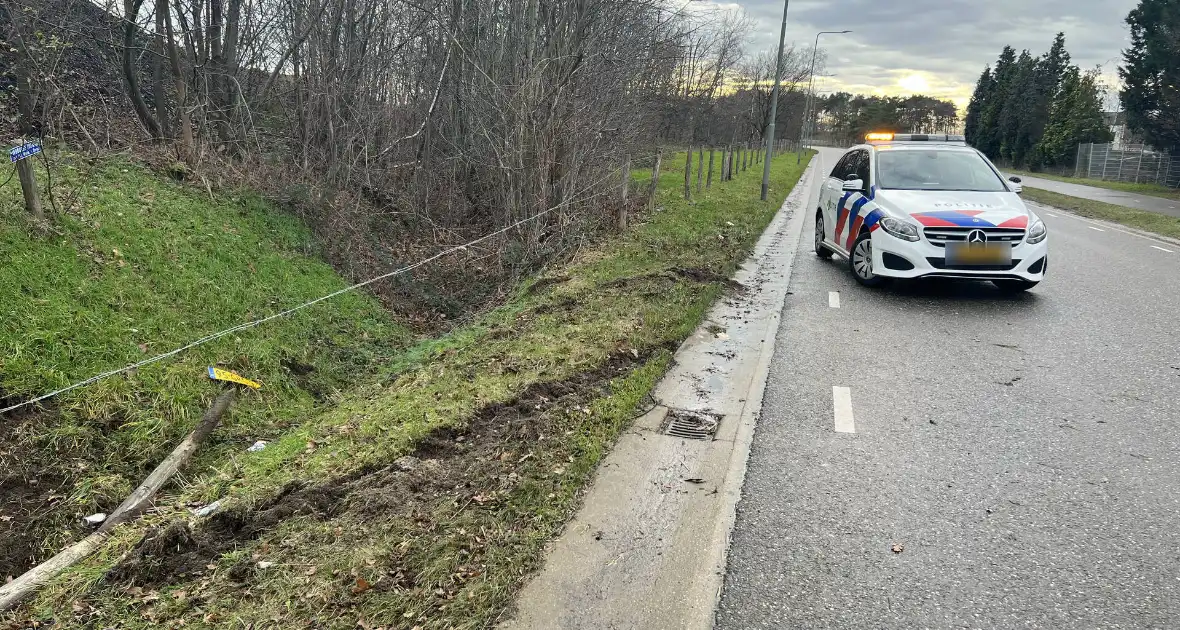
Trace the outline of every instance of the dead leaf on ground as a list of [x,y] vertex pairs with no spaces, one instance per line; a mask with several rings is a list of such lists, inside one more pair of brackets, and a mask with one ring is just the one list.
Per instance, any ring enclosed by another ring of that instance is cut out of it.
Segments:
[[352,589],[353,594],[359,594],[371,589],[371,584],[366,580],[362,577],[357,577],[354,587]]
[[891,548],[891,550],[895,553],[900,553],[904,551],[904,547],[903,545],[898,543],[894,543]]

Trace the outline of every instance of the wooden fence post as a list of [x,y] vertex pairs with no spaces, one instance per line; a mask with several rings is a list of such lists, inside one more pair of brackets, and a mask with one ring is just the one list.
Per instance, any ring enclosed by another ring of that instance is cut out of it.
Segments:
[[621,194],[621,203],[618,211],[617,220],[617,226],[619,230],[624,230],[627,228],[628,216],[628,197],[630,181],[630,155],[626,154],[624,164],[622,171]]
[[654,166],[649,194],[649,209],[655,209],[660,170],[662,160],[662,150],[657,150],[656,159]]
[[748,170],[748,166],[750,154],[748,143],[745,143],[743,147],[742,171],[745,172]]
[[711,183],[713,178],[714,162],[715,148],[711,147],[709,153],[709,161],[707,178],[706,183],[706,189],[711,188]]
[[691,188],[692,162],[693,152],[690,146],[686,152],[686,162],[684,174],[684,196],[685,200],[691,200]]
[[45,223],[45,217],[42,205],[40,200],[31,160],[27,158],[19,160],[16,164],[20,183],[26,208],[38,223]]
[[702,189],[702,178],[704,162],[704,150],[702,145],[698,151],[698,158],[697,169],[696,186],[697,192],[700,193]]

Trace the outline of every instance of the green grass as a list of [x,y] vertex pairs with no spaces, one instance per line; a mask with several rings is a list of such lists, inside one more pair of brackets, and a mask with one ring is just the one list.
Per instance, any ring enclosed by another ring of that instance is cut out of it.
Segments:
[[1168,237],[1180,239],[1180,218],[1157,213],[1133,209],[1118,205],[1075,197],[1028,187],[1024,187],[1023,196],[1033,201],[1063,209],[1090,218],[1105,220]]
[[[29,225],[15,180],[0,188],[0,346],[0,389],[9,400],[22,400],[174,348],[203,335],[270,313],[346,286],[330,266],[317,259],[309,231],[250,194],[226,195],[213,202],[207,194],[163,179],[129,163],[115,161],[96,166],[68,156],[55,156],[56,199],[72,206],[53,218],[51,230],[43,234]],[[302,420],[339,392],[373,379],[374,367],[386,364],[413,339],[373,298],[355,292],[287,318],[197,348],[179,357],[107,379],[46,402],[49,412],[2,438],[9,451],[5,466],[73,470],[68,518],[112,507],[194,424],[219,388],[205,377],[206,365],[222,364],[264,384],[262,390],[244,395],[201,458],[218,462],[256,439],[281,435],[285,426]],[[51,526],[44,546],[48,552],[63,544],[69,528]],[[297,378],[282,367],[285,360],[316,366],[313,373]],[[40,183],[49,180],[38,162]]]
[[1116,182],[1084,178],[1079,178],[1043,173],[1037,173],[1022,171],[1007,170],[1006,173],[1021,176],[1026,176],[1095,187],[1162,198],[1180,202],[1180,190],[1173,188],[1153,183]]
[[[103,553],[83,563],[52,584],[25,613],[66,626],[146,628],[175,626],[294,627],[314,618],[324,627],[353,628],[361,620],[370,627],[475,628],[493,622],[541,559],[544,547],[576,508],[578,495],[599,461],[634,415],[671,360],[671,349],[689,335],[724,289],[723,282],[697,282],[670,270],[694,268],[724,278],[735,272],[806,166],[787,153],[772,164],[771,202],[758,201],[761,168],[753,168],[687,202],[682,199],[683,154],[669,158],[661,177],[655,211],[635,218],[633,229],[582,251],[574,261],[548,274],[557,281],[535,291],[525,285],[509,302],[446,336],[408,347],[379,370],[379,380],[338,395],[335,405],[282,425],[268,449],[251,455],[235,450],[204,458],[186,472],[185,482],[157,501],[157,511],[117,533]],[[511,399],[538,383],[576,382],[580,375],[599,371],[622,356],[630,365],[560,399],[538,396],[532,425],[542,434],[501,446],[519,450],[499,456],[472,458],[461,483],[432,495],[402,497],[414,505],[414,517],[394,515],[397,507],[370,513],[354,502],[331,514],[297,514],[215,558],[198,574],[155,585],[160,599],[101,581],[105,572],[138,542],[145,528],[188,517],[185,504],[220,499],[229,513],[247,513],[293,481],[312,484],[384,468],[445,427],[464,427],[480,410]],[[235,568],[259,562],[273,563],[252,571],[245,586],[232,577]],[[646,186],[648,174],[635,173],[636,189]],[[358,577],[374,587],[358,590]],[[495,498],[473,504],[472,496]]]

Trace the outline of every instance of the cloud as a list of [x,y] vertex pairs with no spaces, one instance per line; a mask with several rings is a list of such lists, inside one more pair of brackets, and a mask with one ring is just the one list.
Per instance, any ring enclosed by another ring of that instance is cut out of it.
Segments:
[[[917,93],[952,99],[963,108],[983,67],[993,63],[1005,44],[1038,55],[1047,50],[1057,32],[1064,31],[1073,62],[1085,68],[1104,65],[1104,75],[1112,76],[1129,39],[1124,19],[1139,0],[888,0],[790,0],[787,40],[809,49],[818,31],[853,29],[851,34],[824,35],[819,44],[829,53],[823,90],[903,95]],[[749,45],[750,51],[775,49],[783,9],[781,0],[737,0],[756,24]]]

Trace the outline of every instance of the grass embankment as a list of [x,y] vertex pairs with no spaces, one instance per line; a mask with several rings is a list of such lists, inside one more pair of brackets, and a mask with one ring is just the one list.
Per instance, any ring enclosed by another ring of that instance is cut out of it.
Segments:
[[[224,195],[219,201],[120,161],[95,166],[80,159],[55,156],[54,198],[65,207],[42,235],[29,226],[15,178],[0,189],[0,310],[0,399],[16,402],[171,349],[193,339],[343,287],[344,283],[331,267],[315,258],[311,234],[296,220],[275,212],[255,197]],[[223,364],[265,384],[262,391],[246,395],[200,457],[199,468],[227,462],[253,440],[276,437],[342,391],[368,379],[375,366],[386,364],[413,340],[372,298],[350,293],[332,304],[200,347],[178,358],[102,381],[46,402],[46,412],[19,411],[0,419],[0,580],[53,553],[80,533],[79,516],[112,510],[195,423],[218,388],[205,378],[206,365]],[[38,160],[39,182],[50,181]]]
[[[377,372],[377,380],[338,397],[338,403],[284,428],[265,451],[244,454],[246,440],[190,469],[185,480],[136,526],[121,528],[106,549],[57,581],[24,612],[66,626],[147,628],[185,626],[282,627],[482,627],[497,618],[576,505],[578,493],[609,446],[635,416],[678,345],[703,318],[803,170],[788,153],[772,165],[772,202],[758,201],[760,167],[713,186],[690,203],[681,200],[683,156],[670,158],[660,180],[658,209],[633,229],[581,253],[575,261],[522,289],[510,302],[443,338],[421,342],[401,353]],[[188,506],[221,499],[222,511],[209,519],[192,519]],[[244,412],[236,410],[227,418],[231,435]],[[645,173],[636,173],[637,186],[646,185]]]
[[1103,202],[1085,199],[1028,187],[1024,187],[1023,196],[1027,199],[1073,212],[1084,217],[1105,220],[1168,237],[1180,239],[1180,218]]
[[1116,182],[1094,179],[1080,178],[1044,173],[1037,173],[1025,171],[1006,170],[1005,173],[1021,176],[1033,177],[1055,181],[1089,186],[1124,192],[1147,195],[1180,202],[1180,190],[1173,188],[1153,183]]

